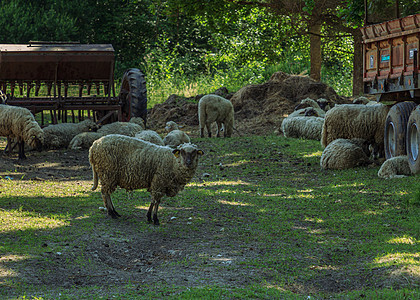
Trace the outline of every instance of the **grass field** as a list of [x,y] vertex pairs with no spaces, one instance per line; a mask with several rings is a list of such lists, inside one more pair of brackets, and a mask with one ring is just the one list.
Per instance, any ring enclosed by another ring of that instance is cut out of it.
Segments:
[[[115,208],[123,217],[117,220],[109,219],[98,207],[103,205],[99,191],[90,191],[91,176],[77,175],[68,180],[26,180],[24,176],[3,177],[0,182],[0,299],[199,299],[420,299],[420,192],[419,177],[412,176],[400,179],[384,180],[377,177],[378,166],[336,171],[323,171],[318,164],[322,150],[318,141],[291,139],[278,136],[251,136],[226,139],[193,139],[205,152],[196,176],[183,192],[173,198],[164,198],[159,212],[160,226],[147,225],[145,213],[149,203],[149,194],[142,189],[131,195],[120,189],[113,194]],[[16,174],[16,170],[1,170],[3,174]],[[58,153],[51,153],[52,161]]]

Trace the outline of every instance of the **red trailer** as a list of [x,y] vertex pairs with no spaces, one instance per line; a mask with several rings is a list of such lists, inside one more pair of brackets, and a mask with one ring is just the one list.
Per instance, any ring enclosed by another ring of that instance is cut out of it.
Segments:
[[420,173],[420,158],[419,154],[420,142],[420,76],[419,72],[420,26],[420,14],[409,16],[377,24],[366,26],[361,29],[363,37],[363,71],[364,93],[376,95],[378,101],[392,105],[385,122],[385,155],[387,159],[399,155],[407,155],[412,173]]
[[99,123],[104,123],[112,121],[127,121],[132,117],[142,117],[146,123],[147,111],[147,96],[144,76],[140,70],[132,68],[126,71],[122,78],[119,96],[115,96],[114,71],[114,50],[111,44],[91,44],[44,42],[31,42],[27,44],[0,44],[0,93],[3,103],[28,108],[34,115],[40,114],[41,123],[48,122],[55,124],[59,122],[67,122],[69,118],[74,122],[89,116]]

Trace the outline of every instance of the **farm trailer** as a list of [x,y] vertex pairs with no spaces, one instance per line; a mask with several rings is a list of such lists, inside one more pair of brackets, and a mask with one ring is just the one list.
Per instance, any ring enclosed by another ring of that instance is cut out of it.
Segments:
[[391,106],[385,122],[385,135],[384,139],[385,149],[385,155],[387,159],[401,155],[407,155],[411,171],[415,174],[420,172],[420,158],[419,154],[420,142],[420,76],[419,72],[420,26],[420,14],[409,16],[361,28],[363,41],[363,73],[364,93],[376,95],[377,100]]
[[94,119],[98,124],[116,121],[129,121],[131,117],[141,117],[146,123],[147,113],[147,94],[144,76],[140,70],[133,68],[126,71],[122,78],[119,95],[115,96],[114,71],[114,50],[111,44],[92,44],[45,42],[31,42],[27,44],[0,44],[0,96],[3,104],[13,105],[28,108],[34,115],[40,114],[41,126],[46,123],[73,122],[80,121],[87,117]]

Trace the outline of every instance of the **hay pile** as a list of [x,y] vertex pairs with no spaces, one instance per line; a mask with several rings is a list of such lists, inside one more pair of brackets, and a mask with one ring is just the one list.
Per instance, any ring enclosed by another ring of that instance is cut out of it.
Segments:
[[[345,98],[341,97],[330,87],[324,83],[315,81],[306,76],[292,75],[281,72],[275,72],[268,81],[262,84],[256,84],[245,86],[231,96],[225,88],[218,89],[215,93],[226,98],[231,100],[235,111],[235,126],[237,130],[243,134],[268,134],[273,132],[280,127],[281,121],[294,110],[294,108],[301,100],[309,97],[313,99],[324,98],[328,100],[332,106],[335,104],[350,103]],[[199,95],[195,97],[185,98],[175,95],[171,95],[164,103],[156,105],[149,113],[148,120],[149,125],[156,129],[164,127],[166,122],[171,120],[175,122],[196,128],[198,133],[198,123],[197,106],[199,99],[204,95]]]

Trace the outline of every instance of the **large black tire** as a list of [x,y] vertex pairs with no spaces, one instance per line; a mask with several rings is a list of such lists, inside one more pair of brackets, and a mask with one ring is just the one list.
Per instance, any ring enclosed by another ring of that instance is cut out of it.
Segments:
[[126,71],[123,76],[119,96],[122,103],[122,121],[129,121],[133,117],[141,117],[146,125],[147,113],[147,93],[145,76],[140,70],[135,68],[131,68]]
[[407,123],[411,112],[416,105],[414,102],[400,102],[391,107],[390,111],[388,113],[385,123],[384,141],[385,155],[386,159],[402,155],[406,155],[406,137]]
[[409,164],[411,171],[414,174],[420,173],[420,156],[419,152],[420,144],[420,105],[418,105],[416,109],[413,110],[409,118],[407,128],[406,145]]

